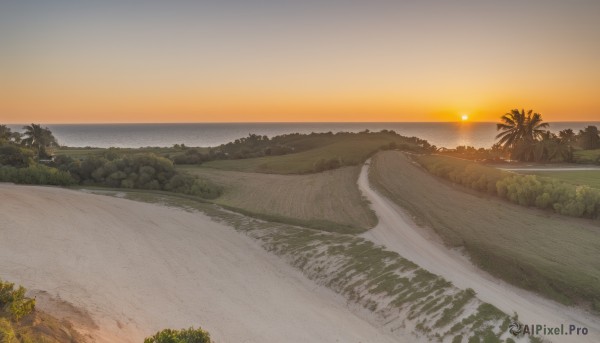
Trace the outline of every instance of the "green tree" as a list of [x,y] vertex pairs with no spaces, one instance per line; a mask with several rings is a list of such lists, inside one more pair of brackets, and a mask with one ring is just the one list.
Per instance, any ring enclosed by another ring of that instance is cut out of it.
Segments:
[[58,145],[57,141],[50,130],[42,127],[38,124],[32,124],[23,127],[24,131],[25,129],[24,136],[25,137],[22,141],[22,143],[35,149],[36,150],[38,159],[47,156],[46,148],[49,147]]
[[579,131],[578,138],[579,145],[586,150],[600,148],[600,134],[598,128],[595,126],[588,126],[584,129]]
[[541,114],[535,113],[530,109],[526,114],[524,110],[513,109],[501,117],[501,123],[497,123],[497,130],[501,131],[496,137],[505,152],[510,153],[511,157],[518,160],[529,161],[534,159],[535,153],[535,143],[541,139],[545,128],[549,127],[548,123],[543,123]]
[[577,138],[576,135],[572,129],[564,129],[559,132],[559,138],[565,143],[570,144],[575,143]]

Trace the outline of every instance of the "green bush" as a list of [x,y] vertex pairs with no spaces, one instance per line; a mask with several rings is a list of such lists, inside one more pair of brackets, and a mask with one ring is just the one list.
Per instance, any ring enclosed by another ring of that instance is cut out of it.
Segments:
[[414,157],[423,167],[433,174],[475,190],[496,195],[523,206],[531,206],[543,209],[552,210],[559,214],[576,217],[595,218],[600,217],[600,190],[586,186],[577,186],[552,178],[510,173],[464,160],[441,156],[424,155]]
[[145,339],[143,343],[211,343],[210,334],[200,328],[196,329],[192,328],[179,330],[167,329],[158,332],[153,336]]
[[16,289],[14,288],[14,284],[0,280],[0,309],[5,312],[10,314],[11,317],[16,321],[20,320],[20,319],[33,311],[35,307],[35,299],[31,299],[24,296],[26,291],[21,285]]
[[0,167],[0,182],[11,182],[19,184],[28,184],[49,185],[66,186],[75,184],[76,180],[67,172],[42,165],[34,165],[24,168],[18,168],[6,166]]
[[91,156],[81,161],[75,161],[69,157],[59,156],[55,158],[57,168],[69,171],[78,182],[83,185],[95,185],[119,188],[155,190],[162,190],[198,196],[205,198],[217,198],[221,193],[221,188],[205,180],[177,171],[169,159],[149,153],[143,154],[127,155],[116,157],[110,160],[103,157]]
[[11,166],[20,168],[29,166],[33,160],[33,152],[29,149],[12,144],[5,144],[0,146],[0,166]]

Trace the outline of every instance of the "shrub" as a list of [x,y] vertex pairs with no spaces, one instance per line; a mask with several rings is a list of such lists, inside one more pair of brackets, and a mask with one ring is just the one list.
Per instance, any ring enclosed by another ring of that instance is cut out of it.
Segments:
[[32,162],[33,156],[33,152],[29,149],[24,148],[13,144],[5,144],[0,146],[0,166],[11,166],[20,168],[29,166]]
[[25,295],[26,290],[21,286],[14,290],[14,284],[0,280],[0,307],[3,311],[8,312],[15,321],[17,321],[33,311],[35,307],[35,299],[26,298]]
[[67,172],[42,165],[33,165],[26,168],[18,168],[5,166],[0,168],[0,182],[11,182],[19,184],[38,184],[49,185],[66,186],[75,184],[76,180]]
[[211,343],[210,334],[200,328],[196,329],[192,328],[179,330],[167,329],[158,332],[153,336],[145,339],[143,343]]
[[524,175],[509,173],[472,162],[449,157],[425,155],[414,157],[423,167],[433,174],[475,190],[496,195],[523,206],[534,206],[538,208],[552,210],[559,214],[577,217],[596,218],[600,217],[600,190],[584,186],[576,186],[551,178],[532,175]]

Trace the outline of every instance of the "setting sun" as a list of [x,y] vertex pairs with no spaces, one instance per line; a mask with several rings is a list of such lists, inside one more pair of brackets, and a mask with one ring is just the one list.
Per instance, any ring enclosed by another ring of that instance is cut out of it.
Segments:
[[467,121],[469,118],[469,116],[465,114],[464,113],[461,117],[462,122],[463,121]]

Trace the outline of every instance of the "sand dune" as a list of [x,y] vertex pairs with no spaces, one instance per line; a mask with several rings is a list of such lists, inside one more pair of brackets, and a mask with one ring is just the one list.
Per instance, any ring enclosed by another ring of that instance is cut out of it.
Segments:
[[[316,286],[294,269],[259,247],[256,242],[226,226],[211,221],[203,215],[155,205],[55,188],[19,186],[0,183],[0,277],[25,285],[36,294],[46,297],[39,304],[64,315],[69,308],[77,308],[79,312],[70,314],[75,318],[86,312],[86,321],[81,328],[99,342],[141,342],[144,337],[166,327],[178,328],[202,325],[219,342],[398,342],[398,336],[389,336],[373,325],[359,318],[346,308],[344,300],[329,290]],[[52,306],[57,300],[74,306]]]

